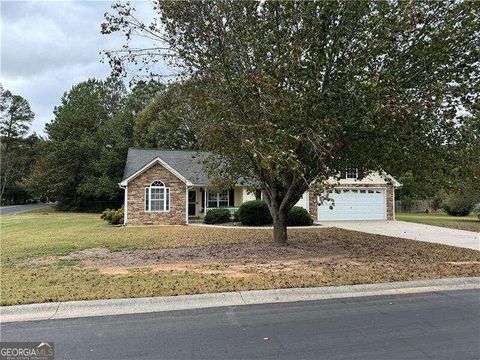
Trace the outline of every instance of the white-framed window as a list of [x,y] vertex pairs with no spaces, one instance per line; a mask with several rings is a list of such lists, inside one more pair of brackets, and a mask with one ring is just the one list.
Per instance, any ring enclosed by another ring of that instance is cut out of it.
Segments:
[[352,168],[354,169],[347,169],[346,172],[346,178],[349,179],[357,179],[358,177],[358,169],[356,168]]
[[208,192],[207,201],[207,207],[209,208],[228,207],[229,205],[229,192],[227,189],[226,191],[220,192]]
[[152,182],[150,186],[145,188],[145,211],[150,212],[168,212],[170,209],[170,188],[166,186],[163,182],[157,180]]

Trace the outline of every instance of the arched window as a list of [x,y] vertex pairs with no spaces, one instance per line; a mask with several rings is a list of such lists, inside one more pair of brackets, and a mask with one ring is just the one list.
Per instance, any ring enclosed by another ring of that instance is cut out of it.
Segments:
[[170,189],[164,182],[157,180],[152,182],[150,186],[145,188],[145,211],[152,212],[168,212],[170,209]]
[[150,187],[165,187],[165,184],[162,182],[158,180],[157,180],[153,182],[152,183]]

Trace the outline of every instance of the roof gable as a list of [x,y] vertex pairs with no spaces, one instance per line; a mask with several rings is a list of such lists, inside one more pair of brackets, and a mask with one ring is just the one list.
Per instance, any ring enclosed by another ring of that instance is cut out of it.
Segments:
[[209,153],[203,152],[180,150],[139,149],[133,148],[129,148],[127,158],[121,185],[125,185],[131,180],[149,168],[155,163],[159,163],[183,181],[188,185],[204,185],[209,183],[208,177],[203,168],[201,161],[207,157]]

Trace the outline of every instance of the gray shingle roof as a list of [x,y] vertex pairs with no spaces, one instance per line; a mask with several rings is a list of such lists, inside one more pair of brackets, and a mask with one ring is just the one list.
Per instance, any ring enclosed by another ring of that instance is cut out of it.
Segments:
[[183,176],[193,184],[200,184],[204,185],[209,183],[209,179],[200,162],[208,156],[208,152],[202,152],[182,150],[140,149],[136,148],[129,148],[123,176],[123,181],[142,168],[154,159],[158,157]]

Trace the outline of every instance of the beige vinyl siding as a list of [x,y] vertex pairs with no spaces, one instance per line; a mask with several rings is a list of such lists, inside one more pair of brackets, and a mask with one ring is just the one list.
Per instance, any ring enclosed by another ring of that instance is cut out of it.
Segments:
[[238,186],[234,188],[234,207],[238,207],[243,203],[242,198],[243,200],[243,187]]

